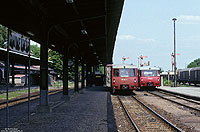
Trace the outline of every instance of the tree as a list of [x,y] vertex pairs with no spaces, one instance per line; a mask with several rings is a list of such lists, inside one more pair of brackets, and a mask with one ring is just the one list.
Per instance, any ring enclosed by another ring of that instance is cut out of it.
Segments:
[[1,25],[0,26],[0,47],[3,48],[7,48],[7,42],[6,44],[7,40],[8,30],[5,26]]
[[32,45],[30,46],[31,54],[32,55],[35,57],[40,58],[40,47],[39,47],[36,45]]
[[[49,63],[49,67],[53,69],[59,74],[62,79],[63,75],[63,56],[59,53],[50,49],[49,48],[48,57],[48,61],[52,61]],[[31,52],[33,56],[40,58],[40,47],[39,47],[36,45],[31,45]],[[74,65],[73,65],[69,67],[68,68],[68,76],[69,80],[74,80],[74,75],[75,77],[74,70]],[[79,74],[81,74],[81,66],[79,66]]]
[[62,79],[63,74],[62,69],[63,71],[63,60],[62,62],[63,58],[62,60],[63,57],[61,56],[62,55],[57,52],[52,50],[49,50],[49,54],[48,52],[49,57],[49,61],[52,61],[52,63],[49,63],[49,67],[55,70],[61,77]]
[[198,67],[200,66],[200,58],[199,58],[195,60],[188,65],[187,68]]

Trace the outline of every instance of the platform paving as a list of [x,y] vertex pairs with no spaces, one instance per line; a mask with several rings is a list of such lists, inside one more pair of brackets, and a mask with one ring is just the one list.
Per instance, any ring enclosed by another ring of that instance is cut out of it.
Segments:
[[109,128],[108,124],[107,111],[108,111],[107,106],[108,95],[109,93],[102,87],[92,87],[90,88],[83,89],[83,90],[76,94],[71,95],[70,100],[66,102],[62,103],[53,109],[52,112],[48,113],[36,113],[32,112],[31,116],[31,120],[28,124],[27,119],[21,119],[18,123],[13,126],[12,127],[12,128],[16,128],[19,130],[23,130],[23,132],[36,132],[34,131],[41,132],[65,132],[63,131],[70,132],[107,132]]
[[156,89],[159,89],[164,90],[177,93],[189,96],[200,98],[200,87],[195,87],[191,86],[187,87],[174,87],[166,86],[162,86]]

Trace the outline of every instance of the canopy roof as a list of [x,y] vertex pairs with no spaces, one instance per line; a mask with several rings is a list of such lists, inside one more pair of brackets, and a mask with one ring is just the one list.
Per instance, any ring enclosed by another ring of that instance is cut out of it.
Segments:
[[83,58],[86,63],[91,64],[95,64],[104,63],[102,64],[112,63],[112,58],[115,41],[120,19],[123,6],[124,0],[7,0],[1,3],[0,11],[1,11],[0,19],[0,23],[12,29],[29,37],[33,40],[41,44],[48,43],[49,48],[53,49],[63,54],[68,50],[69,56],[71,57],[75,56],[79,57],[79,59]]

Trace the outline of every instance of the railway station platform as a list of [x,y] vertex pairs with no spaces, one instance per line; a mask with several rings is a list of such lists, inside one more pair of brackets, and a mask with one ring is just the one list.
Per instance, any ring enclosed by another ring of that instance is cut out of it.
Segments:
[[200,87],[189,86],[187,87],[174,87],[166,86],[162,86],[156,89],[161,90],[162,90],[170,92],[181,95],[193,98],[200,100]]
[[54,107],[50,113],[43,113],[31,112],[30,122],[28,124],[27,119],[22,119],[15,124],[16,125],[11,126],[11,128],[17,128],[17,130],[21,130],[24,132],[28,131],[29,132],[54,132],[58,131],[59,132],[63,131],[78,132],[95,131],[104,132],[108,131],[109,127],[109,121],[108,117],[110,116],[110,113],[108,114],[109,109],[106,109],[112,105],[108,103],[110,99],[110,94],[106,88],[99,86],[97,87],[91,87],[82,89],[79,93],[73,93],[69,95],[70,99],[69,101],[65,101]]

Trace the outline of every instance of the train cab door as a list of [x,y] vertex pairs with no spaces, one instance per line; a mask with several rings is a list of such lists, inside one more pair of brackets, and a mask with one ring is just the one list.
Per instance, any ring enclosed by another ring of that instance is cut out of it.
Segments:
[[120,79],[119,81],[120,78],[118,77],[120,76],[119,69],[117,68],[113,68],[112,71],[113,71],[112,74],[113,72],[112,77],[112,87],[117,86],[119,86]]

